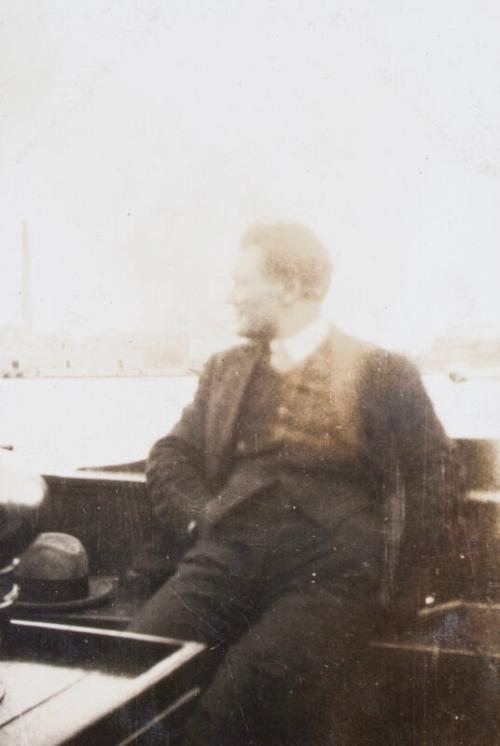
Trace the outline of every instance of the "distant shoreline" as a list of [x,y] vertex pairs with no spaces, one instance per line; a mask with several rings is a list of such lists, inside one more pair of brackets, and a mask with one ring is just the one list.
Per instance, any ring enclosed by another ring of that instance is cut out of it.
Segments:
[[184,377],[191,378],[195,377],[199,375],[199,370],[178,370],[153,372],[121,373],[100,373],[60,374],[22,375],[13,376],[11,375],[0,377],[0,381],[17,381],[22,380],[26,381],[57,380],[119,379],[164,378],[180,378]]

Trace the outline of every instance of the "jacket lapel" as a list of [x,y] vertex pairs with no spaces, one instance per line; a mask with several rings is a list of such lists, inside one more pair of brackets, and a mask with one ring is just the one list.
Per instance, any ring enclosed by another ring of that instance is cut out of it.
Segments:
[[210,482],[217,482],[218,478],[225,467],[232,442],[235,427],[244,395],[256,365],[263,354],[263,348],[258,345],[250,345],[241,350],[240,354],[222,364],[217,379],[214,383],[214,390],[208,404],[205,438],[206,448],[206,472]]

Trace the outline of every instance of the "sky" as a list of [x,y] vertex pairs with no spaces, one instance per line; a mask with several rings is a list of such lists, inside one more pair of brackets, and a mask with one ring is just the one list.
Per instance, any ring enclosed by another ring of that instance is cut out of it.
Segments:
[[72,0],[0,0],[0,324],[20,323],[20,261],[22,225],[27,227],[35,330],[65,329],[78,335],[113,329],[175,332],[231,328],[231,313],[225,302],[235,248],[247,224],[259,218],[300,220],[314,229],[331,250],[336,271],[326,313],[345,330],[391,347],[417,351],[439,336],[500,336],[499,249],[500,217],[500,7],[498,0],[265,0]]

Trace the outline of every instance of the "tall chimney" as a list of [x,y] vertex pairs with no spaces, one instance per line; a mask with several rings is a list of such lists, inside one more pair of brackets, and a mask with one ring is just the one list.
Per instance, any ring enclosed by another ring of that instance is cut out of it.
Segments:
[[28,233],[26,221],[22,221],[22,248],[21,261],[22,279],[21,296],[22,318],[23,327],[26,331],[31,332],[33,328],[32,303],[31,290],[31,266],[28,243]]

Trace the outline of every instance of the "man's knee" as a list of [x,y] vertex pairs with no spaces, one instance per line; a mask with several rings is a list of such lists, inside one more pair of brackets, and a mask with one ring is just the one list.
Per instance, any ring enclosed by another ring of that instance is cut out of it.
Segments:
[[217,547],[200,541],[187,554],[179,564],[176,572],[141,609],[130,627],[131,631],[195,640],[211,645],[229,644],[240,637],[248,624],[255,622],[255,610],[243,583],[237,583],[232,575],[228,566],[230,558],[224,548],[219,552]]

